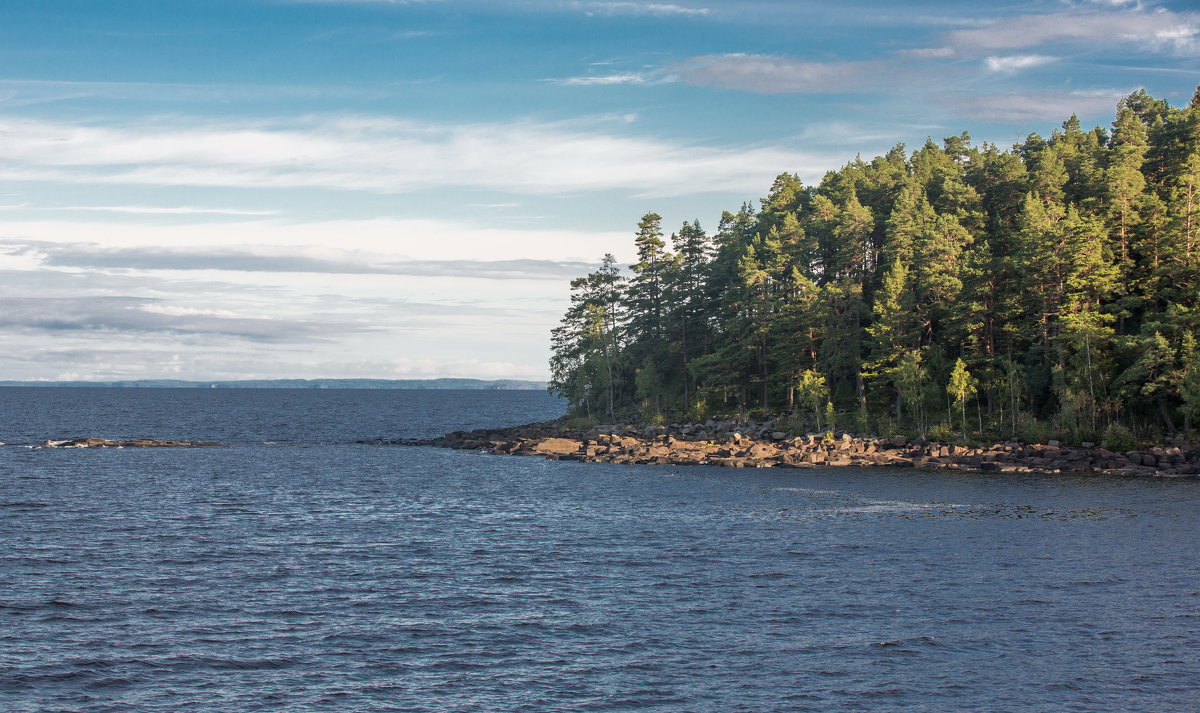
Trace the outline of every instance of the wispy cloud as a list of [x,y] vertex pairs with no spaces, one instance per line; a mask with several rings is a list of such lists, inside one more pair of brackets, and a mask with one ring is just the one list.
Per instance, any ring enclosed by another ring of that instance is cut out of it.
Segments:
[[1049,120],[1060,120],[1072,114],[1088,115],[1111,114],[1119,100],[1129,93],[1115,90],[1088,91],[1070,92],[1038,92],[995,94],[974,94],[956,93],[941,95],[940,100],[948,112],[973,119],[1015,123]]
[[649,80],[646,75],[638,73],[624,73],[618,74],[595,76],[583,76],[560,79],[550,79],[546,81],[567,86],[603,86],[627,84],[646,84]]
[[433,3],[442,2],[445,0],[275,0],[283,4],[331,4],[336,5],[359,4],[402,5]]
[[921,48],[901,50],[897,52],[897,57],[904,59],[929,60],[948,59],[956,57],[958,53],[953,47],[931,47],[929,48]]
[[[348,266],[364,264],[399,265],[412,262],[472,260],[477,261],[541,260],[567,264],[594,259],[614,250],[622,260],[631,244],[624,232],[584,231],[565,229],[505,229],[438,220],[390,218],[294,222],[278,220],[198,221],[183,218],[173,221],[121,221],[45,220],[5,221],[0,239],[0,262],[15,267],[31,268],[30,256],[57,254],[78,249],[81,255],[99,255],[97,245],[106,250],[131,249],[158,251],[163,260],[173,252],[199,255],[240,255],[265,261],[295,258]],[[331,272],[327,266],[317,272]],[[68,247],[56,251],[55,245]]]
[[[494,189],[514,193],[556,194],[603,190],[624,190],[638,196],[672,196],[707,192],[757,190],[782,169],[818,176],[836,159],[778,146],[707,146],[606,131],[614,122],[579,121],[552,123],[529,122],[437,125],[378,116],[220,122],[175,117],[169,122],[141,121],[104,125],[0,117],[0,133],[6,136],[5,161],[0,167],[0,180],[252,188],[321,188],[396,193],[451,186]],[[718,83],[734,79],[712,63],[694,63],[688,73],[693,81]],[[792,78],[778,77],[780,90],[798,89],[804,82],[792,71]],[[769,91],[770,77],[758,77],[763,91]],[[832,74],[849,78],[850,70],[834,70]],[[821,82],[832,81],[827,72]]]
[[395,39],[414,39],[439,36],[444,33],[427,30],[403,30],[392,33],[391,37]]
[[68,206],[60,209],[62,210],[106,212],[132,214],[157,215],[202,215],[206,214],[244,216],[271,216],[278,215],[279,211],[267,210],[256,210],[225,208],[209,208],[185,206],[168,207],[162,206]]
[[1060,42],[1087,43],[1097,47],[1105,44],[1133,44],[1149,50],[1172,52],[1183,55],[1200,54],[1200,15],[1193,13],[1177,13],[1165,10],[1122,9],[1116,10],[1082,8],[1068,12],[1024,15],[997,20],[985,28],[954,30],[943,35],[944,44],[967,56],[999,51],[1027,49]]
[[399,275],[430,277],[449,277],[497,280],[552,280],[562,282],[584,273],[595,266],[587,262],[522,258],[502,260],[459,259],[455,260],[423,260],[399,259],[393,255],[341,249],[299,246],[187,247],[157,246],[114,248],[91,243],[58,243],[43,241],[0,240],[0,251],[11,257],[32,257],[36,265],[53,268],[78,268],[159,271],[189,271],[210,270],[236,272]]
[[149,82],[76,81],[0,78],[0,108],[15,108],[60,102],[97,99],[154,103],[171,102],[207,104],[213,102],[256,102],[282,100],[308,100],[316,98],[341,100],[377,98],[395,92],[400,92],[402,87],[417,83],[421,80],[365,88],[346,85],[238,84]]
[[689,84],[762,93],[832,93],[852,91],[861,88],[868,76],[881,68],[880,64],[869,62],[821,62],[805,61],[776,56],[747,54],[727,54],[694,57],[669,68],[678,79]]
[[579,0],[568,4],[568,6],[580,9],[590,15],[645,15],[661,17],[668,16],[702,16],[710,14],[711,10],[707,8],[699,8],[670,3],[592,0],[592,1]]
[[219,310],[202,310],[172,309],[155,300],[137,297],[0,297],[0,330],[34,330],[46,332],[82,332],[101,333],[111,337],[115,333],[215,334],[255,341],[298,343],[361,331],[368,327],[349,324],[329,324],[245,315]]
[[1057,59],[1051,56],[1031,54],[1032,55],[990,56],[985,59],[985,65],[990,71],[1000,73],[1013,73],[1023,69],[1027,69],[1053,62]]

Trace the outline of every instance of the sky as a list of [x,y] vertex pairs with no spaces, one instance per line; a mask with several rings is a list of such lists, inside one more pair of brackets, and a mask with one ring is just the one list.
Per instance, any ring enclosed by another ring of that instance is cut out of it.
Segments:
[[729,0],[47,0],[3,3],[0,19],[0,380],[356,378],[548,378],[549,333],[568,304],[570,279],[592,270],[607,251],[631,263],[633,234],[643,213],[658,212],[668,233],[694,218],[711,231],[722,213],[765,196],[775,175],[791,171],[811,185],[860,154],[868,160],[901,142],[911,149],[967,130],[974,140],[1009,147],[1034,131],[1047,136],[1074,112],[1086,127],[1111,124],[1118,100],[1139,89],[1184,107],[1200,81],[1200,13],[1190,1],[1032,0],[1016,3]]

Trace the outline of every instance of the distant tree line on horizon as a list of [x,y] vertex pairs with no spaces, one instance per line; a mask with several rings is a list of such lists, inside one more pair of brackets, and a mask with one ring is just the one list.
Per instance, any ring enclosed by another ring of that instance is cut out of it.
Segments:
[[567,398],[572,414],[605,422],[789,414],[796,428],[928,432],[1098,440],[1107,429],[1128,429],[1147,439],[1188,431],[1200,410],[1200,87],[1189,106],[1179,109],[1139,91],[1120,101],[1112,128],[1083,129],[1074,115],[1047,138],[1033,134],[1007,151],[986,143],[975,147],[965,132],[909,153],[902,144],[867,162],[858,157],[811,188],[787,172],[776,178],[767,197],[723,215],[711,236],[696,221],[686,222],[666,242],[659,214],[644,215],[634,238],[638,261],[625,273],[610,253],[596,271],[572,281],[570,306],[552,335],[551,390]]

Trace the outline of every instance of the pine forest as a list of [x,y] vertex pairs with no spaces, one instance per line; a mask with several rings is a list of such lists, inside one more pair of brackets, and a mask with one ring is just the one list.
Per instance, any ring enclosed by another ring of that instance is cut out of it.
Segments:
[[1034,133],[1010,149],[974,144],[966,133],[908,151],[903,144],[869,161],[857,158],[810,187],[788,172],[778,176],[760,203],[724,212],[711,235],[698,221],[685,222],[669,235],[655,212],[642,217],[634,236],[637,263],[624,267],[608,254],[596,271],[571,281],[570,306],[552,336],[551,389],[566,398],[574,417],[591,421],[653,424],[716,417],[783,417],[796,430],[842,429],[875,434],[909,433],[945,439],[1020,438],[1031,442],[1156,441],[1188,435],[1200,417],[1200,88],[1189,106],[1180,109],[1140,91],[1121,100],[1111,127],[1083,128],[1073,116],[1046,138]]

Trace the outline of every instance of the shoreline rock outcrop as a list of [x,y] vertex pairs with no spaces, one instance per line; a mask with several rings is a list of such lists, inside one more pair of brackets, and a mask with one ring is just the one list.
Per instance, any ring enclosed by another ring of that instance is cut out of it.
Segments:
[[741,468],[756,467],[807,468],[848,466],[1045,474],[1084,473],[1152,477],[1200,477],[1200,449],[1171,446],[1138,451],[1114,452],[1088,444],[1067,447],[1053,440],[1046,444],[1028,444],[1014,441],[998,442],[980,448],[917,440],[858,436],[847,433],[794,435],[776,429],[772,422],[745,425],[710,421],[703,424],[686,424],[640,429],[610,424],[583,431],[566,428],[554,421],[506,428],[458,431],[433,439],[394,442],[405,445],[425,445],[511,455],[540,456],[551,459],[624,464],[703,465]]
[[46,440],[37,448],[127,448],[178,447],[211,447],[224,445],[216,442],[198,441],[184,441],[149,439],[112,440],[97,438],[76,438],[61,440]]

